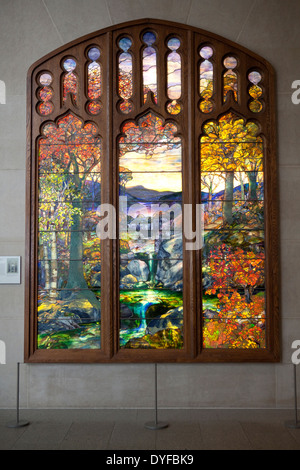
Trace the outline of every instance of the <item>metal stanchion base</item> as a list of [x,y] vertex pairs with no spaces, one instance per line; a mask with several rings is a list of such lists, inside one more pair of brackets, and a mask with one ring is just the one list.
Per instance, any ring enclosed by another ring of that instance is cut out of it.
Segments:
[[9,428],[14,428],[23,427],[30,424],[29,423],[29,422],[24,420],[20,420],[20,421],[11,422],[7,423],[6,427],[7,426]]
[[17,397],[16,416],[16,421],[14,421],[7,423],[7,427],[12,428],[16,428],[23,427],[30,424],[29,423],[29,422],[25,420],[20,420],[19,417],[19,394],[20,370],[20,364],[18,361],[17,366]]
[[157,399],[157,365],[155,362],[155,375],[154,373],[155,383],[155,420],[153,421],[146,422],[144,426],[148,429],[153,430],[158,430],[163,429],[169,426],[169,424],[165,422],[158,421],[157,416],[158,416]]
[[145,427],[148,429],[153,430],[157,430],[165,428],[169,426],[169,424],[165,422],[159,422],[151,421],[153,422],[149,422],[145,423]]
[[300,422],[290,421],[289,421],[285,423],[287,428],[298,429],[300,429]]

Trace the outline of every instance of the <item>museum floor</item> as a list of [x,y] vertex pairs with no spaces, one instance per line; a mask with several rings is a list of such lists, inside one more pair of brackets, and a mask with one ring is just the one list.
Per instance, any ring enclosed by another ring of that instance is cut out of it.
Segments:
[[106,409],[64,410],[51,410],[20,410],[19,420],[29,420],[29,425],[17,428],[8,428],[7,423],[16,421],[16,410],[0,410],[0,450],[96,450],[100,449],[113,450],[227,450],[300,450],[300,430],[287,427],[286,423],[296,421],[293,410],[190,409],[170,409],[158,410],[158,422],[165,421],[170,425],[166,428],[156,431],[146,429],[145,423],[155,420],[155,413],[151,410]]

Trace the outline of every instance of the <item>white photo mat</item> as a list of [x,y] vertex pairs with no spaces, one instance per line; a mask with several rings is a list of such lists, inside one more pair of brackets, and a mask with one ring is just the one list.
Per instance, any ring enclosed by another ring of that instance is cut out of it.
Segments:
[[0,256],[0,284],[21,284],[21,256]]

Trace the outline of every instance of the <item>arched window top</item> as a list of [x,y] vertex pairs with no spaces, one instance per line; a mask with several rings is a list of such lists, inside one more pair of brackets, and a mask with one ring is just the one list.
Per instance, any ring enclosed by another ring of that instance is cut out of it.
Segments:
[[[245,48],[215,34],[187,25],[153,19],[143,19],[108,27],[62,46],[34,63],[28,71],[28,144],[26,334],[25,360],[32,361],[98,362],[135,361],[276,361],[279,356],[277,188],[274,93],[274,70],[266,60]],[[200,233],[196,211],[200,203],[203,209],[203,248],[193,241]],[[98,228],[111,224],[100,237]]]
[[[152,104],[168,115],[179,114],[188,94],[193,94],[201,114],[220,114],[220,105],[225,112],[231,107],[237,111],[242,108],[244,115],[261,117],[266,115],[264,93],[267,92],[268,104],[273,93],[273,68],[265,59],[237,44],[211,33],[186,25],[157,20],[145,19],[112,26],[79,39],[60,48],[37,61],[28,71],[28,80],[32,86],[30,100],[44,119],[70,108],[82,112],[84,107],[86,119],[100,113],[107,96],[102,92],[107,89],[107,74],[111,74],[113,98],[121,115],[127,114],[136,115],[139,109]],[[193,90],[183,71],[189,70],[198,81],[198,87],[193,86]],[[55,80],[40,81],[40,77],[51,77],[52,70],[57,70]]]

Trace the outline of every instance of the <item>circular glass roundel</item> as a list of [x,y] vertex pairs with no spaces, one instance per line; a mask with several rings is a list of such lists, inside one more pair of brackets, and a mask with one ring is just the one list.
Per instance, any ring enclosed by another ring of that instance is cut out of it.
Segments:
[[100,51],[97,47],[93,47],[89,49],[88,54],[89,59],[93,60],[91,61],[96,61],[100,56]]
[[169,40],[167,44],[169,49],[173,50],[171,51],[176,51],[180,46],[180,40],[178,38],[174,37]]
[[120,39],[118,44],[121,49],[125,52],[127,52],[130,48],[132,44],[132,43],[131,39],[127,37],[124,37]]
[[261,81],[262,77],[260,73],[256,71],[253,71],[249,73],[248,78],[251,83],[255,85],[256,85]]
[[77,65],[75,60],[71,58],[69,58],[64,61],[63,66],[66,71],[69,72],[73,71],[76,67],[76,65]]
[[46,72],[45,72],[41,74],[39,78],[39,83],[44,86],[49,86],[52,82],[52,75],[50,73]]
[[213,53],[213,49],[209,46],[205,46],[201,48],[200,52],[200,56],[204,59],[208,59],[212,57]]
[[95,115],[99,114],[102,108],[101,103],[100,103],[96,101],[90,101],[92,102],[88,103],[88,110],[91,114]]
[[144,33],[142,38],[145,43],[149,46],[153,44],[156,40],[156,36],[153,32],[149,31],[145,33]]
[[237,65],[237,61],[235,57],[229,56],[231,57],[226,57],[223,62],[225,67],[228,69],[234,69]]

